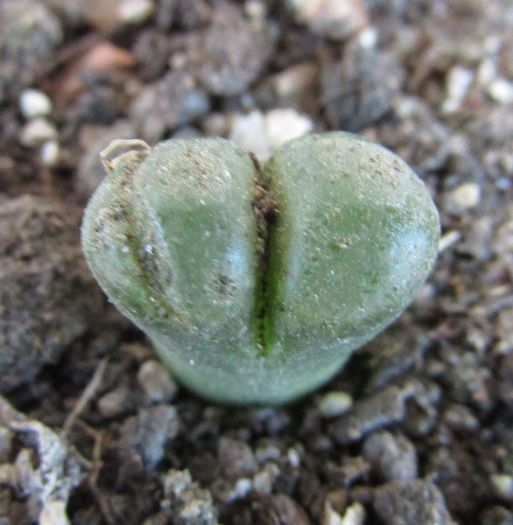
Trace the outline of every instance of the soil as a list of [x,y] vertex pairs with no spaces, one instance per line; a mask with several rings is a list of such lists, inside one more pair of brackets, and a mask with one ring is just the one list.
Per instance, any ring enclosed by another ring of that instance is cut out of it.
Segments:
[[[513,525],[513,4],[508,0],[349,0],[345,2],[282,0],[82,0],[2,0],[0,10],[0,391],[0,524],[289,525]],[[103,298],[84,264],[79,245],[79,220],[86,201],[104,174],[98,154],[114,138],[137,137],[151,143],[170,137],[220,135],[242,140],[263,157],[276,142],[286,139],[293,126],[276,126],[285,115],[299,130],[352,130],[389,147],[411,165],[428,186],[440,210],[443,232],[437,266],[410,308],[392,327],[358,352],[334,380],[299,402],[282,408],[226,408],[207,404],[176,384],[156,360],[145,337]]]

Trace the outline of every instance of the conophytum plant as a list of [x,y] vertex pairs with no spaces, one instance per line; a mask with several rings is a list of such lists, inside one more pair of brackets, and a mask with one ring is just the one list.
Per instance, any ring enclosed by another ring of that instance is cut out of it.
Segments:
[[338,371],[354,350],[386,327],[405,309],[430,272],[436,256],[440,230],[438,213],[424,184],[404,162],[386,149],[357,136],[340,132],[304,136],[280,146],[263,166],[227,140],[215,138],[169,140],[151,148],[140,141],[118,141],[108,150],[111,156],[122,145],[126,151],[105,162],[108,174],[87,205],[82,230],[83,248],[91,270],[110,300],[150,338],[162,361],[182,383],[200,395],[218,402],[240,404],[278,404],[293,400],[325,382]]

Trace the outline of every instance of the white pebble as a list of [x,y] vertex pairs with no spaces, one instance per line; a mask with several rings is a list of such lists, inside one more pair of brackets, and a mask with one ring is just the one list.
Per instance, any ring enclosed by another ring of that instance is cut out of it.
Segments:
[[474,80],[474,72],[470,69],[459,66],[455,66],[450,71],[448,76],[446,89],[447,95],[442,107],[442,111],[447,114],[452,113],[459,110]]
[[21,130],[20,139],[21,144],[28,147],[34,147],[53,140],[57,139],[57,130],[46,118],[38,117],[27,123]]
[[245,150],[253,153],[260,160],[265,160],[270,157],[271,149],[266,133],[264,115],[259,111],[253,111],[246,115],[235,115],[232,121],[232,125],[229,137],[236,145]]
[[465,183],[458,186],[453,190],[452,190],[448,196],[448,211],[458,213],[462,212],[475,207],[479,204],[481,196],[481,189],[479,185],[475,183]]
[[44,143],[41,147],[40,152],[40,156],[41,162],[44,166],[51,167],[55,166],[59,159],[60,148],[58,142],[53,140]]
[[272,110],[265,114],[256,110],[246,115],[235,115],[232,120],[232,125],[229,137],[234,143],[243,149],[251,152],[261,161],[267,160],[271,155],[274,148],[287,141],[305,134],[313,129],[313,122],[306,116],[299,113],[293,109],[284,108]]
[[358,36],[358,41],[361,46],[366,49],[371,49],[375,48],[378,42],[379,37],[377,29],[371,26],[363,30]]
[[368,16],[365,4],[362,0],[288,0],[288,3],[293,11],[297,20],[309,26],[312,31],[335,40],[344,40],[361,30],[368,24]]
[[244,9],[247,15],[251,20],[259,23],[265,20],[267,12],[266,6],[261,2],[257,0],[247,0],[244,6]]
[[462,236],[461,232],[454,230],[448,232],[440,238],[438,245],[438,254],[446,250],[450,247],[457,242],[461,240]]
[[69,521],[67,517],[66,510],[66,502],[58,499],[54,498],[49,498],[49,500],[45,501],[39,517],[38,521],[40,525],[69,525]]
[[513,501],[513,476],[505,474],[496,474],[491,476],[492,485],[497,496],[501,498],[507,499]]
[[287,452],[287,459],[289,463],[292,467],[296,468],[300,466],[301,460],[300,456],[297,450],[293,448],[289,448]]
[[19,105],[21,112],[25,118],[29,120],[38,117],[43,117],[49,115],[52,110],[52,103],[49,97],[44,93],[38,90],[32,89],[24,89],[19,98]]
[[490,83],[488,88],[488,92],[491,98],[497,102],[504,105],[508,104],[513,102],[513,82],[510,81],[504,78],[499,78]]
[[322,519],[322,525],[342,525],[342,516],[337,512],[333,508],[329,501],[324,502],[324,509]]
[[346,413],[352,406],[353,401],[351,396],[345,392],[341,391],[333,391],[325,394],[319,399],[318,406],[319,410],[322,416],[326,418],[330,418],[340,416]]
[[477,79],[478,83],[482,86],[487,86],[496,78],[497,70],[497,62],[495,58],[486,57],[480,64],[477,71]]
[[155,8],[154,3],[150,0],[123,0],[119,6],[118,11],[119,19],[123,22],[130,24],[135,24],[143,22],[149,18],[153,13]]
[[341,521],[341,525],[363,525],[366,515],[365,510],[362,504],[358,502],[356,502],[347,508]]
[[161,364],[154,360],[147,360],[140,368],[137,375],[137,381],[149,399],[155,402],[163,402],[170,401],[176,395],[177,389],[177,385],[172,379],[167,371]]
[[361,503],[357,502],[354,503],[347,508],[343,516],[334,510],[332,506],[328,501],[325,504],[322,522],[322,525],[363,525],[366,517],[365,509]]
[[294,138],[301,136],[309,132],[313,129],[313,123],[310,118],[297,112],[293,109],[275,109],[268,112],[265,116],[265,124],[266,132],[271,148],[275,147]]
[[252,481],[247,478],[239,478],[236,482],[233,488],[229,493],[228,498],[227,497],[228,502],[232,502],[245,497],[252,489]]

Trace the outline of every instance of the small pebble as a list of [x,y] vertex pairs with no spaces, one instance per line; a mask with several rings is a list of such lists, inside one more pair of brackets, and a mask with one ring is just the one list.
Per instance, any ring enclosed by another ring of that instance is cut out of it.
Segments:
[[270,58],[274,48],[274,38],[270,25],[265,23],[259,24],[246,18],[235,2],[217,2],[212,10],[211,24],[199,34],[197,40],[190,40],[189,56],[193,57],[197,67],[195,76],[210,94],[223,96],[238,95],[245,93],[252,82],[256,80]]
[[454,230],[450,231],[440,238],[438,246],[438,252],[440,253],[446,250],[456,243],[461,240],[462,236],[461,232]]
[[347,505],[347,493],[342,489],[338,489],[331,492],[325,498],[321,524],[324,525],[363,525],[365,521],[366,515],[365,509],[360,502],[355,502],[348,506]]
[[383,431],[371,435],[365,442],[363,448],[363,457],[372,464],[382,478],[388,481],[395,480],[409,481],[416,479],[418,474],[417,457],[415,448],[411,442],[403,435],[395,435],[389,432]]
[[264,22],[267,13],[267,9],[264,3],[258,0],[246,0],[244,7],[245,12],[250,20],[255,23],[259,26]]
[[177,70],[168,73],[157,81],[146,85],[135,98],[132,103],[130,110],[131,119],[139,135],[149,143],[158,142],[166,132],[187,124],[209,113],[210,107],[210,100],[204,91],[196,86],[194,78],[187,72]]
[[252,481],[247,478],[239,478],[236,482],[233,488],[228,495],[227,502],[232,502],[243,498],[247,496],[252,489]]
[[280,474],[280,470],[278,466],[274,463],[269,463],[264,466],[264,468],[256,474],[253,478],[253,487],[256,492],[261,494],[271,495],[273,488],[273,484]]
[[499,78],[490,83],[488,89],[488,93],[493,100],[499,103],[504,105],[509,104],[513,102],[513,82],[510,81],[504,78]]
[[137,377],[137,381],[149,399],[154,402],[167,402],[174,398],[177,391],[177,385],[172,379],[167,371],[161,364],[154,360],[150,360],[143,363],[138,372]]
[[202,128],[207,135],[214,136],[224,136],[228,133],[230,125],[229,120],[224,114],[220,113],[213,112],[208,115],[201,123]]
[[480,203],[481,195],[481,189],[479,185],[475,183],[465,183],[458,186],[449,193],[447,200],[448,211],[454,213],[461,213],[472,208],[474,208]]
[[453,430],[460,431],[473,432],[479,430],[479,421],[473,414],[467,406],[458,404],[453,404],[446,408],[443,416],[444,420]]
[[300,114],[293,109],[275,109],[268,112],[265,116],[265,125],[266,131],[271,148],[274,148],[283,143],[310,132],[313,128],[313,122],[309,117]]
[[[513,326],[513,308],[501,310],[498,316],[496,325],[497,329],[497,341],[495,349],[494,349],[496,353],[504,355],[507,364],[512,363],[507,367],[502,367],[500,375],[509,383],[513,386],[513,375],[508,375],[506,371],[513,371],[513,332],[510,327]],[[513,392],[512,395],[507,397],[511,397],[513,402]]]
[[497,73],[497,59],[488,57],[483,60],[479,66],[477,72],[477,80],[481,86],[487,86],[495,80]]
[[219,442],[218,449],[218,453],[219,467],[224,476],[228,479],[233,480],[245,477],[251,477],[256,471],[257,467],[255,457],[251,448],[246,443],[225,437],[222,437]]
[[343,516],[339,522],[331,522],[331,525],[364,525],[365,521],[366,514],[365,509],[361,503],[355,502],[347,508]]
[[505,499],[509,501],[513,501],[513,476],[506,474],[493,474],[490,479],[495,493],[497,497]]
[[178,525],[218,525],[217,512],[216,508],[212,501],[212,497],[209,491],[201,488],[197,483],[193,481],[188,470],[170,470],[164,477],[163,482],[164,496],[170,504],[168,508],[168,519],[163,523],[175,523]]
[[322,525],[342,525],[342,517],[332,506],[329,502],[326,502],[324,507],[322,519]]
[[97,403],[98,409],[101,415],[106,418],[110,418],[118,416],[127,411],[130,405],[129,400],[129,393],[126,387],[120,387],[107,393],[100,398]]
[[279,73],[272,77],[272,84],[277,96],[283,98],[301,99],[301,95],[314,86],[317,81],[318,75],[318,66],[313,62],[305,62],[300,64],[294,65]]
[[435,484],[421,480],[410,482],[393,482],[382,486],[377,489],[374,496],[374,509],[385,525],[455,525],[447,509],[443,495]]
[[358,132],[368,127],[381,119],[391,110],[399,92],[404,74],[402,67],[394,55],[371,47],[364,47],[356,41],[346,44],[342,60],[332,60],[323,62],[320,77],[320,101],[324,109],[326,118],[333,129],[338,129],[354,132]]
[[53,140],[44,143],[41,147],[40,152],[40,156],[41,162],[44,166],[49,167],[53,167],[58,163],[60,152],[60,147],[58,142]]
[[251,152],[260,160],[266,160],[271,155],[271,150],[269,142],[266,135],[264,115],[259,111],[253,111],[245,115],[235,115],[233,118],[229,138],[238,146],[244,150]]
[[165,451],[167,443],[175,438],[179,431],[181,424],[178,413],[174,407],[162,404],[139,410],[137,416],[130,417],[119,427],[120,439],[119,447],[132,454],[134,452],[139,455],[144,465],[149,469],[154,469],[159,462],[165,457]]
[[436,383],[424,380],[422,381],[410,380],[406,383],[413,393],[412,400],[413,402],[408,404],[408,408],[404,424],[405,431],[409,434],[418,437],[427,435],[432,431],[438,417],[438,411],[435,405],[440,401],[441,395],[440,387]]
[[363,30],[358,36],[358,41],[361,46],[366,49],[372,49],[376,47],[378,43],[379,37],[378,30],[374,27],[370,26]]
[[406,401],[414,395],[410,388],[402,390],[393,385],[385,388],[375,393],[371,396],[357,401],[349,412],[334,423],[332,429],[332,434],[338,443],[343,445],[359,441],[367,434],[390,424],[404,419],[406,412]]
[[454,113],[460,109],[467,94],[474,80],[474,72],[470,69],[459,66],[455,66],[449,71],[446,90],[447,92],[447,96],[442,107],[442,111],[447,114]]
[[276,445],[272,443],[265,444],[258,446],[255,452],[255,458],[258,464],[262,464],[267,462],[271,460],[279,460],[280,456],[281,456],[281,452],[280,448]]
[[[512,180],[506,177],[500,177],[500,178],[496,180],[496,188],[502,191],[508,191],[512,186]],[[510,158],[513,160],[513,154]],[[512,163],[513,166],[513,162]]]
[[144,22],[154,13],[155,6],[152,0],[123,0],[118,8],[119,17],[121,21],[130,24],[136,24]]
[[34,147],[53,140],[57,139],[57,130],[49,121],[42,117],[38,117],[27,123],[21,130],[20,139],[21,144],[27,147]]
[[362,0],[287,0],[298,22],[306,24],[313,32],[334,40],[341,41],[347,39],[365,27],[368,22],[368,16],[365,4]]
[[293,109],[274,109],[265,114],[257,110],[251,112],[245,115],[240,114],[233,117],[229,138],[240,147],[255,154],[259,160],[264,161],[270,157],[274,148],[287,141],[305,134],[313,129],[313,122],[306,116],[299,113]]
[[19,98],[19,105],[22,115],[28,120],[38,117],[48,116],[52,110],[52,103],[49,97],[44,93],[38,90],[32,89],[24,89]]
[[69,523],[66,512],[66,502],[62,500],[49,498],[49,501],[45,502],[41,511],[38,521],[39,525],[68,525]]
[[333,391],[325,394],[319,399],[318,406],[321,415],[326,418],[330,418],[340,416],[346,413],[352,406],[353,401],[351,396],[345,392],[341,391]]
[[289,448],[287,452],[287,459],[289,463],[292,467],[297,468],[300,466],[301,461],[301,457],[298,451],[299,450],[297,450],[293,448]]

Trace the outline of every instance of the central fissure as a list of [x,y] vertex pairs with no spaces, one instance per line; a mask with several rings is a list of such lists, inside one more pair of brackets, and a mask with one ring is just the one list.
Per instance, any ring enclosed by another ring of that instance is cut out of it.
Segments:
[[260,355],[264,356],[268,354],[273,338],[272,292],[271,271],[271,241],[273,229],[276,222],[278,211],[277,205],[269,192],[269,179],[264,174],[255,158],[254,161],[258,174],[255,187],[255,195],[253,203],[256,218],[257,230],[257,253],[258,261],[256,281],[254,320],[254,332]]

